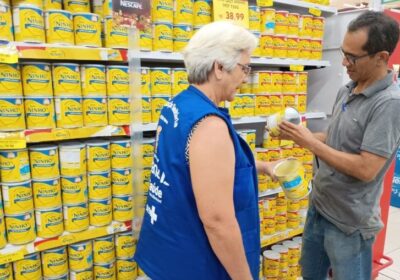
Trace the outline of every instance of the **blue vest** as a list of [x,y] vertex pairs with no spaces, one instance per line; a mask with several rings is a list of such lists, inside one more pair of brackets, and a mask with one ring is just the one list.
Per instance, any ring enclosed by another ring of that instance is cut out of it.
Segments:
[[234,146],[235,154],[234,202],[235,212],[240,228],[247,259],[254,279],[259,278],[260,239],[257,178],[254,159],[251,150],[244,140],[236,133],[226,109],[218,108],[200,91],[191,85],[189,88],[170,101],[162,110],[157,132],[156,146],[147,203],[140,235],[137,246],[135,258],[139,266],[152,280],[217,280],[230,279],[226,271],[216,256],[211,247],[199,216],[192,187],[189,167],[185,155],[185,150],[190,133],[194,125],[207,115],[217,115],[227,123]]

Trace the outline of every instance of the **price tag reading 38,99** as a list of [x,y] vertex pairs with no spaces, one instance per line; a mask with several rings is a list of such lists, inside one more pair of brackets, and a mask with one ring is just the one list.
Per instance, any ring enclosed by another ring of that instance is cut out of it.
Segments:
[[223,20],[233,21],[242,26],[248,28],[249,21],[248,8],[248,1],[242,0],[213,0],[213,5],[214,21]]

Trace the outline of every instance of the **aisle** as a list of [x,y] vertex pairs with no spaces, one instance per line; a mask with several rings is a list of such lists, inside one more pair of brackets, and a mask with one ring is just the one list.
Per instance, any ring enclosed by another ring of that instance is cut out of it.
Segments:
[[400,280],[400,240],[399,236],[400,230],[400,208],[390,207],[389,211],[388,224],[386,236],[385,249],[384,251],[386,255],[393,259],[394,263],[390,266],[380,272],[379,276],[376,280]]

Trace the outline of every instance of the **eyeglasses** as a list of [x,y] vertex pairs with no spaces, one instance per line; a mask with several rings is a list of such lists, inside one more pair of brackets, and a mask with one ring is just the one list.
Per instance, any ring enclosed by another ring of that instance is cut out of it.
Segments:
[[252,68],[250,66],[239,63],[236,64],[239,65],[244,73],[247,75],[249,75],[251,71]]
[[340,50],[343,57],[344,58],[349,62],[349,64],[353,65],[356,64],[357,60],[358,60],[365,57],[373,55],[374,54],[367,54],[359,56],[352,55],[347,53],[341,48]]

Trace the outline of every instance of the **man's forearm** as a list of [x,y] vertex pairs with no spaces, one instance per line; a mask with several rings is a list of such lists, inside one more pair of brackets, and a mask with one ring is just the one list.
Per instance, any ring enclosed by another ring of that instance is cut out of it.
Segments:
[[326,137],[327,137],[326,133],[320,132],[316,132],[318,133],[313,133],[314,137],[318,139],[320,141],[324,143],[326,143]]

